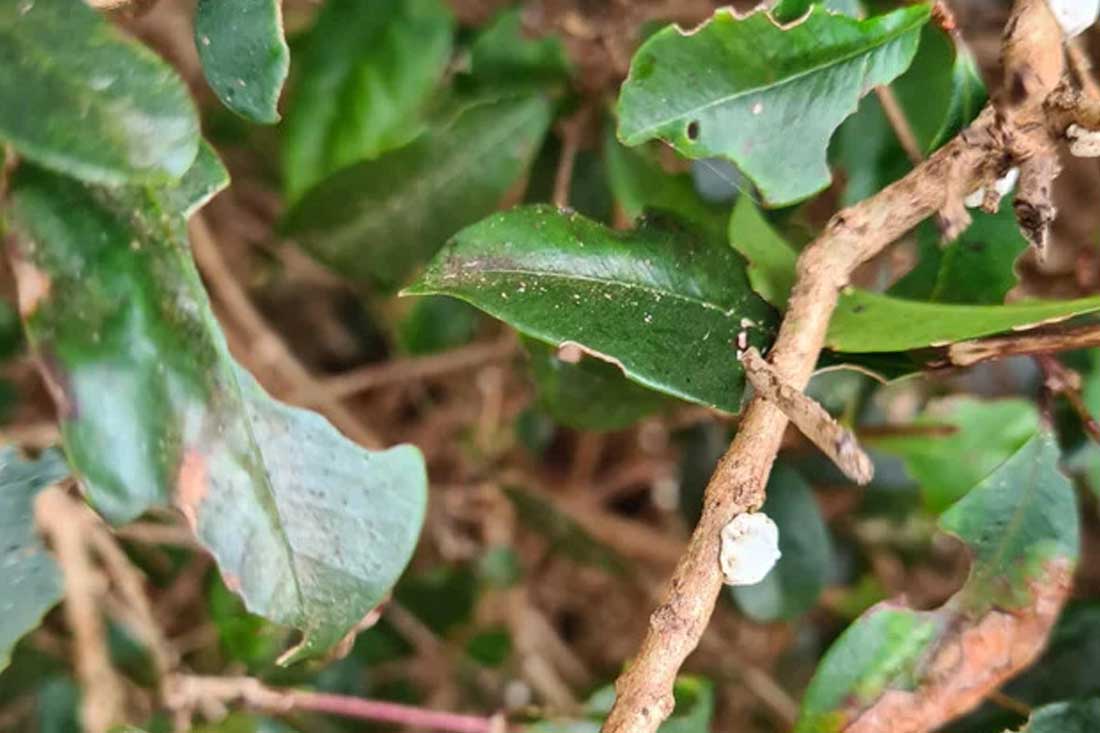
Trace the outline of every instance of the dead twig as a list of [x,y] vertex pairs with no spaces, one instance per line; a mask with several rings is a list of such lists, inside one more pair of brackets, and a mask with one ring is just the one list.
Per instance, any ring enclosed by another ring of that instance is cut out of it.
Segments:
[[1052,395],[1062,395],[1077,415],[1086,434],[1095,442],[1100,444],[1100,423],[1092,414],[1082,395],[1082,380],[1080,375],[1060,362],[1057,358],[1049,354],[1042,354],[1034,358],[1044,375],[1046,387]]
[[915,134],[891,86],[880,86],[875,88],[876,95],[882,107],[883,111],[901,146],[912,164],[918,165],[923,161],[924,156]]
[[[776,376],[784,383],[801,390],[807,384],[824,343],[829,320],[855,269],[928,217],[940,211],[948,211],[951,228],[965,228],[968,217],[958,197],[988,185],[1009,167],[1046,154],[1051,132],[1043,105],[1063,78],[1062,33],[1043,0],[1018,0],[1005,41],[1006,90],[1003,109],[987,108],[970,127],[902,178],[876,195],[835,215],[821,236],[802,252],[798,262],[796,283],[771,358]],[[759,394],[745,409],[738,432],[707,486],[702,516],[655,612],[637,656],[616,683],[617,700],[602,730],[606,733],[653,733],[674,708],[673,685],[682,663],[700,641],[723,583],[718,561],[720,531],[738,514],[759,508],[764,502],[764,487],[788,421],[782,410]],[[1037,247],[1045,240],[1044,226],[1051,211],[1042,207],[1044,188],[1036,170],[1026,192],[1021,185],[1023,221]]]
[[949,366],[966,367],[983,362],[1009,357],[1053,353],[1100,346],[1100,324],[1090,324],[1084,326],[1068,328],[1048,328],[1006,336],[998,336],[976,340],[965,341],[950,345],[947,350],[947,362]]

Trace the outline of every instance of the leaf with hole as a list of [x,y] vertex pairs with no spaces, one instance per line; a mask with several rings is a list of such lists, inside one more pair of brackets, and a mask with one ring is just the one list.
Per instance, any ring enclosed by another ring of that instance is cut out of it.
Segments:
[[435,258],[417,282],[405,290],[409,294],[443,294],[464,299],[527,335],[556,347],[571,342],[587,354],[615,365],[632,381],[682,399],[736,413],[740,405],[745,376],[735,353],[739,342],[766,347],[774,337],[775,312],[750,289],[742,258],[723,242],[670,218],[647,221],[632,232],[618,232],[583,217],[546,206],[531,206],[496,214],[460,232]]
[[654,139],[665,140],[688,158],[723,157],[732,161],[754,182],[769,205],[781,206],[800,201],[827,187],[831,178],[825,155],[834,130],[854,111],[858,100],[875,86],[888,83],[906,70],[917,49],[921,28],[929,19],[929,6],[921,4],[862,21],[816,6],[801,20],[783,27],[762,10],[740,18],[730,10],[719,10],[710,21],[689,33],[672,26],[655,34],[636,52],[619,100],[619,136],[628,146]]
[[796,733],[850,733],[888,729],[895,733],[924,733],[979,705],[986,696],[1038,656],[1070,590],[1079,549],[1077,504],[1071,483],[1058,471],[1059,449],[1051,433],[1036,435],[940,518],[940,527],[965,542],[972,555],[972,567],[966,583],[944,606],[932,611],[915,611],[897,602],[883,602],[864,613],[828,650],[805,694]]
[[57,405],[64,449],[92,504],[113,523],[128,522],[154,506],[176,505],[217,562],[226,583],[242,596],[249,610],[304,633],[293,659],[320,654],[333,646],[385,597],[406,564],[415,545],[425,510],[426,480],[423,460],[416,449],[405,445],[382,452],[366,451],[347,440],[318,415],[275,402],[230,356],[190,256],[183,218],[171,197],[152,189],[91,187],[26,164],[14,176],[10,193],[11,243],[22,311],[31,346]]
[[420,129],[419,118],[443,75],[451,56],[454,20],[443,0],[330,0],[319,11],[314,24],[295,51],[294,86],[287,103],[281,145],[283,180],[287,199],[294,202],[317,183],[338,170],[359,161],[376,157],[411,140]]
[[33,1],[0,3],[0,139],[10,143],[20,155],[39,164],[84,180],[107,184],[134,182],[167,182],[183,176],[195,158],[199,142],[199,123],[187,89],[175,71],[145,47],[127,38],[82,0]]
[[69,476],[69,469],[59,452],[51,450],[44,452],[37,460],[25,460],[12,447],[4,447],[0,453],[0,544],[0,585],[6,590],[0,602],[0,672],[8,666],[12,649],[20,638],[37,627],[46,613],[61,600],[63,592],[61,572],[37,534],[34,517],[34,499],[39,492]]
[[494,210],[512,186],[523,176],[545,135],[551,121],[551,104],[539,94],[466,104],[452,121],[425,134],[409,145],[379,158],[350,166],[322,182],[290,210],[283,227],[310,254],[341,275],[388,290],[395,289],[437,252],[451,235]]
[[195,43],[206,79],[217,96],[228,108],[252,121],[271,124],[279,121],[278,102],[280,93],[288,72],[290,56],[283,32],[280,0],[199,0],[195,11],[194,26]]

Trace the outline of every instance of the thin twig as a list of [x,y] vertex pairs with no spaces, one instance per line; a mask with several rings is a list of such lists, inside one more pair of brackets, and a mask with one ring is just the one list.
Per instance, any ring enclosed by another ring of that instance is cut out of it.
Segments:
[[913,165],[918,165],[925,159],[920,145],[904,111],[901,106],[893,89],[886,84],[875,88],[876,95],[882,107],[884,113],[891,127],[894,131],[900,145]]
[[1047,328],[1005,336],[997,336],[983,339],[959,342],[947,348],[947,361],[950,366],[967,367],[981,362],[1016,356],[1047,354],[1080,349],[1100,347],[1100,324],[1089,324],[1083,326],[1067,328],[1061,327]]
[[[457,371],[479,367],[486,364],[508,359],[516,353],[516,339],[509,334],[495,341],[478,343],[426,357],[392,360],[381,364],[362,367],[333,377],[317,379],[317,390],[311,394],[326,394],[338,398],[345,398],[381,387],[447,376]],[[295,393],[294,398],[309,402],[310,393]]]
[[[1001,115],[988,106],[971,126],[897,182],[872,197],[836,215],[817,240],[801,252],[797,266],[797,279],[771,357],[777,377],[798,390],[805,387],[818,359],[840,293],[856,268],[933,214],[946,210],[951,228],[965,228],[968,218],[960,198],[1002,175],[1005,164],[1028,152],[1045,155],[1052,144],[1044,104],[1063,78],[1061,39],[1038,35],[1026,12],[1051,13],[1040,0],[1019,0],[1005,43],[1006,78],[1017,85],[1007,95],[1007,106]],[[736,515],[763,505],[764,487],[788,422],[786,416],[776,406],[758,394],[745,409],[736,437],[717,468],[706,490],[702,515],[650,624],[637,656],[616,683],[616,702],[603,727],[604,733],[653,733],[674,708],[673,686],[681,665],[700,640],[723,584],[718,560],[720,532]],[[1048,220],[1041,196],[1031,200],[1027,194],[1042,192],[1037,171],[1032,184],[1037,190],[1022,192],[1025,206],[1016,210],[1027,216],[1032,240],[1041,245]]]
[[502,727],[496,718],[428,710],[413,706],[342,695],[270,688],[251,677],[213,677],[178,675],[169,694],[170,706],[177,709],[192,709],[206,702],[214,702],[222,705],[239,702],[251,708],[282,714],[297,711],[317,712],[353,719],[383,723],[389,723],[407,727],[451,733],[496,733]]
[[552,202],[560,208],[566,208],[569,204],[575,161],[579,148],[581,138],[590,115],[590,110],[589,106],[584,106],[572,116],[563,122],[560,128],[562,141],[560,155],[556,172],[552,196]]
[[206,276],[214,292],[236,322],[250,336],[252,351],[269,356],[269,361],[277,365],[280,371],[293,385],[295,394],[308,395],[311,403],[317,405],[333,422],[335,426],[361,445],[374,449],[384,447],[382,439],[349,411],[336,395],[327,392],[290,350],[280,335],[271,328],[232,273],[202,216],[197,214],[191,218],[190,227],[193,253],[197,263]]
[[88,523],[82,506],[59,488],[53,487],[42,492],[35,501],[35,521],[49,541],[63,573],[65,594],[64,605],[66,619],[73,636],[76,673],[82,689],[81,714],[84,729],[90,733],[104,733],[114,725],[124,722],[124,689],[120,678],[112,665],[107,644],[105,624],[100,613],[101,601],[106,589],[106,580],[92,562],[85,534]]
[[1043,354],[1034,357],[1044,375],[1046,387],[1052,395],[1060,395],[1065,398],[1078,417],[1086,434],[1095,442],[1100,444],[1100,423],[1092,414],[1082,395],[1082,380],[1079,374],[1061,363],[1054,355]]

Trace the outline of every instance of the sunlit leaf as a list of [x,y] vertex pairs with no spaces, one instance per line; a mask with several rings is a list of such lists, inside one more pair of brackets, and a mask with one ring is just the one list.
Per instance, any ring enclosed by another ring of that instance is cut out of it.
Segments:
[[573,342],[588,354],[612,363],[632,380],[672,396],[734,412],[739,409],[744,373],[735,353],[740,340],[760,346],[771,342],[775,320],[771,308],[750,290],[742,258],[725,243],[671,221],[645,222],[633,232],[617,232],[575,214],[535,205],[496,214],[460,232],[433,261],[419,281],[405,291],[411,294],[444,294],[462,298],[530,336],[554,346]]
[[128,39],[82,0],[14,0],[0,4],[0,138],[11,144],[21,155],[42,165],[85,180],[110,184],[171,181],[185,174],[195,157],[199,142],[199,122],[185,85],[171,68],[142,45]]
[[304,633],[297,657],[322,653],[341,639],[386,595],[412,554],[424,513],[426,479],[421,454],[409,445],[375,453],[357,447],[316,414],[277,403],[230,357],[191,259],[182,216],[169,198],[149,189],[89,187],[25,164],[11,182],[11,212],[16,231],[13,243],[21,308],[31,344],[58,407],[64,448],[93,505],[112,522],[127,522],[153,506],[176,505],[217,562],[227,585],[241,594],[249,610]]
[[60,571],[42,543],[35,529],[34,499],[40,491],[66,477],[70,471],[59,453],[50,450],[34,461],[22,459],[12,447],[0,448],[0,586],[6,590],[0,600],[0,672],[8,666],[12,649],[21,637],[38,626],[42,618],[62,597],[62,580]]
[[665,140],[688,158],[724,157],[734,162],[757,186],[769,205],[779,206],[799,201],[826,187],[832,178],[825,158],[830,137],[843,120],[853,112],[859,99],[874,87],[891,81],[907,68],[917,48],[921,28],[929,19],[929,6],[918,5],[866,20],[857,20],[817,6],[798,23],[782,27],[763,11],[739,19],[731,10],[719,10],[707,24],[688,33],[671,26],[652,36],[635,55],[619,103],[619,136],[628,146],[656,138]]
[[277,103],[289,66],[289,52],[283,33],[280,0],[199,0],[195,13],[194,26],[195,44],[207,81],[222,102],[235,112],[255,122],[272,123],[279,121]]

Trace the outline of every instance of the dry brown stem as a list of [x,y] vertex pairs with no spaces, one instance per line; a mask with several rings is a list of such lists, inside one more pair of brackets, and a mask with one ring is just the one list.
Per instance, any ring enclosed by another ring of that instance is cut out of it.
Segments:
[[950,366],[965,367],[987,361],[1016,356],[1057,353],[1071,350],[1100,347],[1100,324],[1090,324],[1084,326],[1068,328],[1055,327],[1005,336],[996,336],[982,339],[959,342],[947,348],[947,361]]
[[[1004,43],[1007,86],[1002,109],[987,108],[970,127],[903,178],[872,197],[835,215],[821,236],[801,253],[797,268],[797,278],[771,359],[777,377],[794,388],[804,389],[815,366],[841,290],[847,286],[854,270],[931,215],[945,211],[951,230],[965,225],[965,212],[958,197],[988,184],[1013,164],[1021,164],[1044,151],[1050,138],[1043,103],[1060,82],[1063,64],[1061,31],[1054,25],[1056,36],[1050,36],[1049,9],[1043,0],[1018,0]],[[706,490],[702,516],[655,612],[638,654],[616,683],[617,701],[602,729],[606,733],[653,733],[674,708],[672,688],[681,664],[697,645],[709,619],[723,581],[718,563],[720,530],[737,515],[763,505],[764,487],[788,421],[781,409],[757,395],[744,412],[736,438],[720,462]],[[1024,205],[1034,207],[1044,222],[1042,200],[1024,195]],[[1038,197],[1043,187],[1036,170],[1030,193]]]
[[89,525],[89,511],[59,488],[53,487],[41,492],[35,503],[35,521],[49,541],[63,574],[65,595],[64,602],[65,618],[72,633],[76,673],[82,689],[81,716],[84,728],[89,733],[104,733],[114,725],[125,722],[123,683],[111,664],[107,645],[105,624],[100,612],[101,602],[106,591],[106,580],[93,563],[86,535]]

